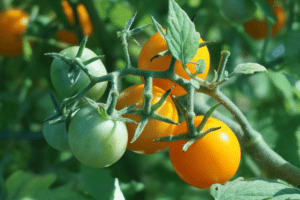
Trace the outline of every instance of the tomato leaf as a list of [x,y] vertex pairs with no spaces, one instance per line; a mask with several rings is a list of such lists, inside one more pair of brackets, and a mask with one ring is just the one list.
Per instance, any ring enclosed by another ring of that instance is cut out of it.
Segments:
[[273,24],[277,19],[277,18],[273,12],[272,8],[268,3],[267,1],[256,0],[252,0],[258,5],[259,10],[263,13],[264,17],[265,15]]
[[290,186],[282,181],[278,180],[257,179],[245,180],[239,178],[235,180],[227,182],[223,185],[217,184],[213,184],[210,189],[211,195],[217,200],[245,199],[270,199],[274,200],[274,199],[278,200],[285,199],[299,199],[300,190],[291,186]]
[[267,73],[267,69],[263,66],[259,64],[255,63],[242,63],[244,64],[240,64],[235,68],[233,73],[238,74],[238,73],[245,74],[253,74],[255,72],[261,72],[266,71]]
[[56,179],[56,175],[54,174],[39,175],[35,175],[21,170],[14,173],[7,179],[5,183],[5,187],[8,193],[8,197],[12,198],[13,197],[17,197],[14,195],[18,195],[18,198],[23,198],[21,197],[29,196],[33,194],[37,191],[42,189],[46,189],[50,187],[55,181]]
[[83,165],[81,165],[81,173],[79,173],[79,183],[82,189],[96,199],[99,199],[99,197],[101,197],[100,199],[111,199],[114,197],[113,196],[115,188],[114,184],[115,180],[114,179],[111,175],[111,170],[107,168],[94,168]]
[[201,74],[205,71],[206,67],[206,65],[204,59],[200,59],[196,62],[195,66],[196,70],[196,74]]
[[195,30],[195,26],[188,16],[179,6],[174,0],[169,0],[169,12],[167,20],[167,30],[166,34],[165,39],[172,54],[175,58],[185,64],[191,60],[195,56],[198,49],[199,44],[200,34]]

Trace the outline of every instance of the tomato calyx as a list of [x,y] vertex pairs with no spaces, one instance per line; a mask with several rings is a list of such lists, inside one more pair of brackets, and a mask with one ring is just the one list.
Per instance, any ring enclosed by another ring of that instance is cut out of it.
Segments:
[[[161,138],[158,138],[153,141],[155,141],[172,142],[182,140],[187,140],[182,149],[182,151],[187,151],[189,147],[193,144],[199,139],[203,138],[204,137],[208,134],[221,128],[221,126],[217,127],[212,127],[204,131],[203,130],[204,127],[214,111],[217,107],[221,105],[219,102],[218,104],[217,104],[209,109],[205,114],[202,121],[201,122],[196,128],[196,134],[190,132],[186,132],[178,135],[173,135]],[[181,104],[177,104],[179,103],[178,101],[174,101],[176,105],[178,105],[180,111],[185,110],[187,109]]]

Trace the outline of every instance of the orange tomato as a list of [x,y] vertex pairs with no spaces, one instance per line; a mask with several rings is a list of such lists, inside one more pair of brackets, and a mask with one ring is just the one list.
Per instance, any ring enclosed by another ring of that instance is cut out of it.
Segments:
[[[225,124],[217,119],[210,117],[203,129],[204,131],[212,127],[217,127],[221,126],[221,129],[209,133],[202,138],[197,140],[194,144],[192,144],[186,152],[182,152],[182,147],[188,141],[184,140],[169,143],[169,153],[170,159],[175,170],[179,177],[187,183],[195,187],[204,189],[209,188],[212,184],[217,183],[223,184],[232,178],[236,172],[239,166],[241,157],[241,151],[239,142],[237,138],[230,128]],[[174,135],[177,135],[188,131],[185,121],[175,128]],[[203,119],[203,116],[196,116],[194,122],[197,127]]]
[[71,45],[75,45],[79,43],[78,40],[77,36],[72,31],[66,30],[62,29],[64,30],[61,30],[57,31],[56,36],[57,37],[59,41],[67,43]]
[[[160,52],[168,49],[167,43],[164,40],[159,33],[155,33],[147,42],[142,49],[138,61],[138,68],[146,70],[150,70],[161,71],[168,69],[170,64],[171,59],[171,55],[154,59],[151,61],[149,60]],[[207,46],[199,48],[195,56],[191,61],[196,62],[200,59],[204,59],[205,63],[206,63],[206,67],[205,71],[201,74],[196,75],[200,78],[205,79],[208,73],[210,65],[210,57],[209,52]],[[171,81],[162,79],[153,79],[153,85],[157,86],[165,90],[170,89],[175,83]],[[180,61],[176,61],[175,66],[175,73],[182,77],[186,79],[190,79],[189,75],[185,71]],[[182,87],[177,85],[172,91],[170,95],[181,96],[187,94],[187,93]],[[195,73],[196,72],[194,64],[188,63],[187,66],[191,73]],[[199,43],[204,41],[200,38]],[[142,79],[144,82],[143,78]]]
[[[93,26],[91,20],[87,11],[84,5],[83,4],[79,4],[76,9],[78,14],[80,26],[81,26],[83,33],[84,36],[88,34],[91,34],[93,30]],[[60,3],[62,4],[63,10],[70,24],[74,25],[75,23],[75,19],[74,12],[67,0],[64,0]]]
[[[255,18],[254,18],[244,23],[244,28],[245,30],[252,38],[257,40],[262,39],[266,37],[268,32],[268,27],[266,19],[265,19],[262,21],[259,20]],[[274,6],[273,11],[275,15],[277,18],[277,20],[272,28],[271,35],[273,37],[275,37],[280,31],[284,26],[286,22],[286,16],[284,11],[280,5],[279,4]],[[273,1],[272,0],[268,0],[268,4],[271,5],[273,5]]]
[[[127,148],[137,153],[144,154],[152,154],[161,151],[166,148],[170,145],[166,142],[162,142],[154,141],[152,140],[174,134],[172,133],[176,125],[171,124],[156,120],[150,119],[147,124],[139,138],[134,142],[130,143],[134,135],[137,125],[132,123],[126,123],[128,131],[129,141]],[[143,103],[143,96],[144,84],[140,84],[138,85],[134,85],[122,91],[119,96],[116,107],[118,110],[136,103],[139,103],[135,108],[141,107]],[[178,115],[176,107],[169,95],[166,101],[156,112],[161,115],[173,120],[173,121],[178,122]],[[151,104],[158,102],[165,92],[165,91],[158,87],[153,86],[153,96]],[[137,122],[140,122],[140,115],[125,114],[124,117],[131,119]]]
[[28,26],[29,20],[29,15],[25,12],[21,10],[17,9],[11,9],[0,13],[0,54],[7,56],[14,56],[23,53],[22,35],[25,33]]

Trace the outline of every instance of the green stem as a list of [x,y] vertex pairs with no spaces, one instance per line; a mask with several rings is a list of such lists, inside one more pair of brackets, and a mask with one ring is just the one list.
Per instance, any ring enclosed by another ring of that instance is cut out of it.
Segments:
[[153,79],[150,75],[150,77],[145,78],[145,82],[143,98],[143,105],[144,111],[146,115],[150,115],[151,111],[151,101],[153,97],[152,90],[152,85]]
[[191,136],[195,136],[197,135],[197,131],[195,126],[194,123],[195,114],[194,109],[194,100],[195,88],[190,84],[188,89],[187,100],[187,111],[185,117],[187,123],[187,127],[189,132],[190,135],[191,133]]
[[116,73],[113,77],[112,82],[111,80],[112,84],[112,87],[110,92],[111,97],[111,101],[108,107],[107,112],[108,115],[112,115],[112,114],[115,110],[115,105],[116,107],[117,100],[119,96],[118,87],[118,76]]

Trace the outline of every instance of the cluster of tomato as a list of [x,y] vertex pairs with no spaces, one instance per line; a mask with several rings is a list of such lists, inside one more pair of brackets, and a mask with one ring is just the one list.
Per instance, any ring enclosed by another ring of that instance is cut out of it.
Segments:
[[[22,37],[25,33],[28,27],[29,21],[29,15],[24,11],[16,8],[14,9],[10,9],[0,13],[0,55],[11,56],[15,56],[21,54],[23,51]],[[90,35],[93,31],[93,26],[91,20],[85,7],[83,4],[77,4],[76,10],[78,17],[79,24],[82,31],[83,36],[88,34]],[[55,34],[58,41],[67,43],[71,45],[75,45],[79,44],[77,35],[72,31],[65,29],[59,29]],[[64,12],[71,26],[75,26],[75,19],[74,12],[71,6],[67,0],[63,0],[61,3]]]
[[[45,122],[43,128],[44,137],[52,147],[59,150],[71,150],[74,155],[81,163],[93,167],[107,167],[119,160],[127,148],[139,154],[151,154],[159,152],[169,147],[170,159],[177,174],[187,183],[197,188],[208,188],[214,183],[226,183],[236,172],[240,162],[241,152],[239,143],[235,135],[227,125],[211,116],[204,127],[204,131],[212,127],[222,127],[219,130],[212,132],[195,142],[186,152],[182,152],[182,147],[188,141],[184,140],[172,142],[153,141],[156,139],[172,135],[181,134],[188,131],[185,121],[178,125],[168,123],[154,119],[149,120],[142,133],[132,144],[131,141],[138,125],[131,123],[127,123],[108,115],[103,108],[87,104],[81,106],[69,123],[68,131],[64,122],[52,124]],[[56,58],[51,65],[51,79],[54,87],[58,94],[63,98],[69,97],[85,88],[90,82],[88,77],[82,70],[77,79],[73,80],[70,76],[71,67],[76,67]],[[160,52],[168,49],[167,44],[158,32],[150,38],[141,51],[138,62],[138,68],[148,70],[164,70],[170,65],[171,55],[150,60],[154,56]],[[135,108],[140,108],[143,104],[144,83],[132,86],[120,92],[115,109],[120,110],[133,104],[137,104]],[[152,105],[158,102],[166,92],[174,83],[168,80],[154,78],[152,90],[153,97],[151,101]],[[172,99],[169,95],[156,113],[178,123],[178,114],[177,109]],[[192,61],[204,59],[206,66],[206,70],[197,76],[204,79],[209,71],[210,57],[207,47],[200,47]],[[107,82],[99,82],[87,92],[86,96],[94,100],[98,100],[106,90]],[[102,61],[98,60],[86,65],[87,70],[96,77],[106,75],[106,71]],[[70,47],[59,53],[72,59],[76,56],[79,47]],[[180,62],[176,60],[175,67],[175,73],[184,78],[189,79]],[[85,48],[80,59],[84,61],[96,56],[91,50]],[[180,96],[187,93],[181,86],[177,86],[171,91],[171,95]],[[142,117],[132,114],[124,114],[123,116],[139,123]],[[196,116],[194,121],[196,127],[201,123],[203,116]],[[187,67],[191,72],[195,72],[195,64],[189,63]],[[52,116],[58,115],[57,111],[53,111]]]

